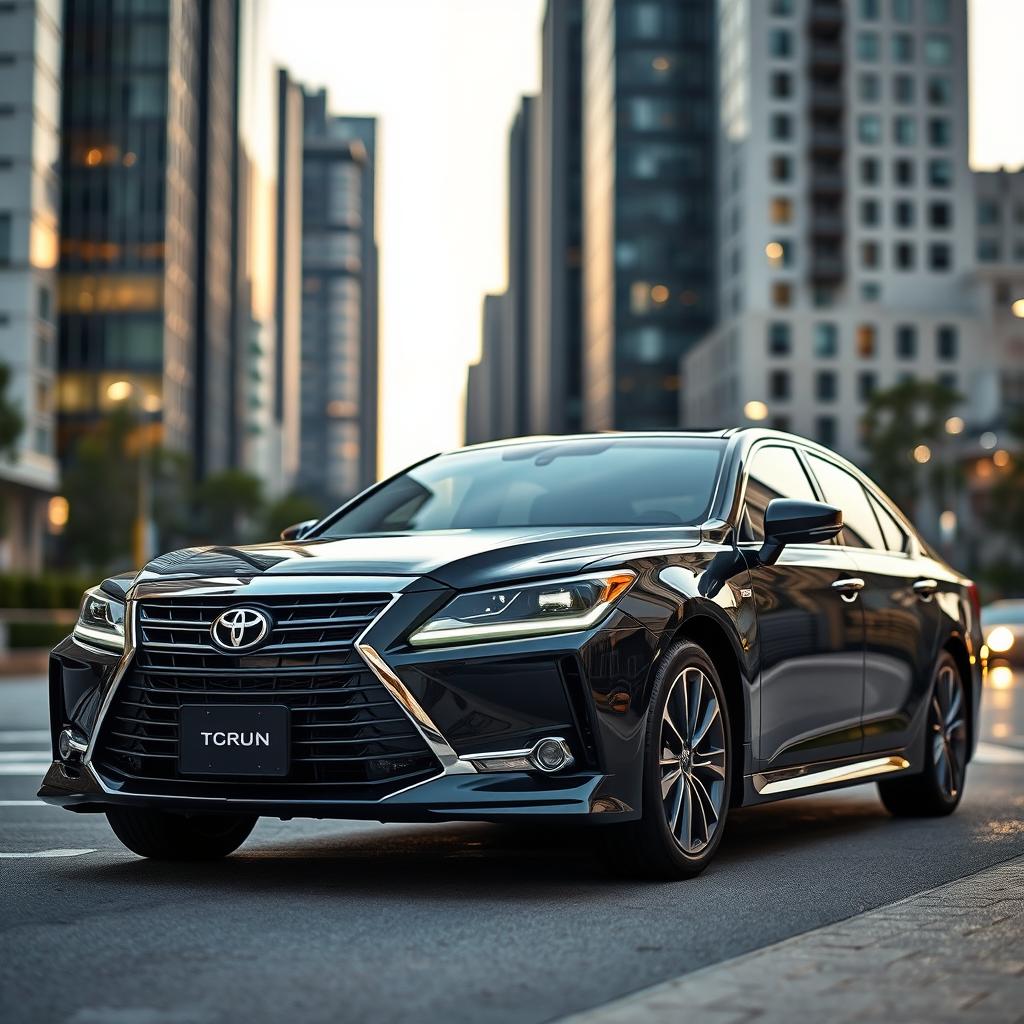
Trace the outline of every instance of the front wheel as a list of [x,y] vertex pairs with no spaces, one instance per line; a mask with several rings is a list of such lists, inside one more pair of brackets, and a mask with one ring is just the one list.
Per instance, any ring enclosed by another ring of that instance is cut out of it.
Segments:
[[935,671],[928,711],[925,744],[925,767],[923,773],[906,778],[895,778],[878,783],[879,795],[888,811],[898,817],[920,817],[948,815],[956,809],[962,797],[966,774],[968,738],[967,717],[967,698],[963,681],[955,661],[948,652],[944,652]]
[[721,839],[728,811],[732,758],[732,744],[725,693],[714,664],[701,647],[687,640],[675,644],[667,653],[654,681],[645,740],[642,816],[638,821],[609,828],[608,837],[613,864],[629,873],[655,878],[676,879],[695,876],[709,863]]
[[109,823],[117,838],[131,851],[141,856],[154,859],[180,861],[203,861],[223,858],[239,848],[255,827],[257,816],[237,815],[204,815],[188,816],[150,809],[125,808],[108,810],[106,814]]

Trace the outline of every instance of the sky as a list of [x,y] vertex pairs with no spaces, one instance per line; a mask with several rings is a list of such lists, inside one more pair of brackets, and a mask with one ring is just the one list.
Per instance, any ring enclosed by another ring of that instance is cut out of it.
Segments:
[[[482,297],[505,288],[506,278],[507,133],[521,95],[538,92],[540,81],[540,31],[544,0],[258,0],[266,17],[264,27],[271,56],[308,87],[327,87],[332,113],[374,114],[379,117],[378,241],[380,249],[381,407],[381,472],[386,475],[426,455],[461,444],[466,366],[479,356]],[[1024,0],[970,0],[971,52],[972,163],[980,167],[1024,164],[1024,65],[1019,48],[1024,35]]]

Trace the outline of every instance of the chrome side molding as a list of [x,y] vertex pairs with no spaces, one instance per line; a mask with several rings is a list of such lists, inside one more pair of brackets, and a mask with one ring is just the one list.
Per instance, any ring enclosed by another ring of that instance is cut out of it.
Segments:
[[910,763],[904,756],[890,755],[864,760],[854,761],[828,767],[804,766],[756,774],[752,778],[753,785],[758,794],[767,795],[795,791],[834,783],[851,781],[904,770],[910,767]]

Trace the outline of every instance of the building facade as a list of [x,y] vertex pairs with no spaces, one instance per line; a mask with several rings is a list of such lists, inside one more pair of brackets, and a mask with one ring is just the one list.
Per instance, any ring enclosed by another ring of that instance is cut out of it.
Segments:
[[189,456],[194,474],[201,477],[227,468],[238,461],[235,255],[237,250],[237,61],[239,10],[237,0],[125,6],[90,0],[66,0],[61,156],[63,178],[60,267],[60,446],[63,457],[72,458],[76,437],[91,429],[125,397],[109,385],[128,379],[134,398],[157,425],[163,447]]
[[715,426],[758,421],[820,440],[857,459],[861,452],[861,422],[872,393],[909,377],[939,381],[964,397],[964,408],[977,407],[993,372],[978,335],[984,300],[975,275],[975,181],[968,166],[966,3],[962,0],[858,0],[846,4],[838,0],[719,0],[718,263],[721,318],[715,330],[681,362],[685,389],[680,418],[685,425]]
[[55,410],[57,330],[57,280],[59,192],[59,132],[61,85],[62,6],[57,0],[21,0],[0,5],[0,44],[5,58],[0,63],[0,363],[8,377],[2,400],[16,410],[23,427],[10,452],[0,453],[0,571],[39,569],[43,557],[47,501],[57,487]]
[[304,95],[302,200],[301,404],[299,488],[331,505],[342,501],[377,480],[378,307],[375,182],[376,122],[373,118],[332,116],[328,113],[326,93],[322,90]]
[[469,367],[467,378],[465,429],[465,444],[485,443],[502,437],[500,415],[503,382],[502,350],[505,340],[507,317],[505,309],[507,293],[485,295],[482,307],[482,343],[480,359]]
[[678,421],[680,359],[711,327],[715,316],[714,218],[716,97],[714,0],[585,0],[583,24],[583,176],[582,385],[585,427],[592,429],[673,427]]

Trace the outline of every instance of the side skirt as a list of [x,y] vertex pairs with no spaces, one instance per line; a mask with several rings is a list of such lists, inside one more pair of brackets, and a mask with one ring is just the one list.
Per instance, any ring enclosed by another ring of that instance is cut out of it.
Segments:
[[867,782],[892,773],[913,773],[914,767],[904,751],[860,756],[783,768],[778,770],[755,773],[744,778],[744,805],[768,802],[786,797],[826,791]]

